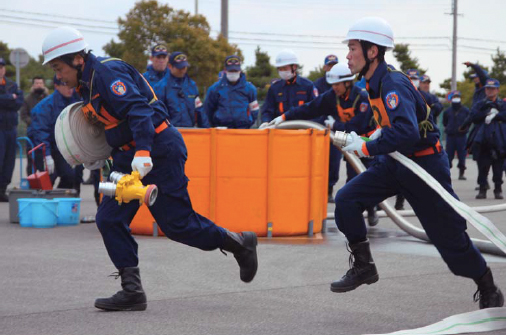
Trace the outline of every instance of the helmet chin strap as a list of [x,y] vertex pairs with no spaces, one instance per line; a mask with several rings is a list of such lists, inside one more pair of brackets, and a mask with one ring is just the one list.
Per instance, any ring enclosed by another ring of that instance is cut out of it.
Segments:
[[366,41],[361,40],[360,42],[363,53],[364,58],[366,63],[365,65],[359,73],[358,76],[358,80],[361,80],[364,75],[366,74],[369,69],[371,62],[367,55],[367,46],[365,42]]

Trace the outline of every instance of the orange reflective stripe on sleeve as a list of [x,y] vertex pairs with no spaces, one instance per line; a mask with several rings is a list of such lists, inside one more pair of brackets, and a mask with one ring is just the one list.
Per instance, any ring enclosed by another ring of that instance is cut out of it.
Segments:
[[284,111],[283,105],[283,102],[279,102],[279,111],[282,115]]
[[362,146],[362,151],[366,156],[370,156],[369,153],[368,148],[367,150],[366,142],[364,142]]
[[298,106],[300,106],[304,104],[305,102],[302,100],[301,99],[298,103]]
[[168,123],[169,122],[165,121],[160,124],[160,125],[155,128],[155,133],[160,133],[167,128],[168,128]]
[[150,156],[150,152],[147,150],[140,150],[135,153],[135,157],[148,157]]

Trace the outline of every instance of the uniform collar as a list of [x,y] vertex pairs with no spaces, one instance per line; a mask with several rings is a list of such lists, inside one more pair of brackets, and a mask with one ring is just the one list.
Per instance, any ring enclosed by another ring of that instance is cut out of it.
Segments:
[[88,88],[90,87],[90,83],[91,77],[95,62],[97,61],[97,57],[90,53],[89,53],[86,60],[84,69],[82,72],[82,76],[79,84],[77,90],[79,92],[81,88],[82,84]]
[[366,82],[366,86],[371,98],[378,97],[380,93],[380,86],[382,78],[385,76],[388,71],[387,68],[387,64],[385,61],[380,63],[379,64],[375,70],[373,76]]
[[295,77],[288,81],[284,81],[284,85],[289,85],[300,84],[301,82],[300,78],[296,73]]

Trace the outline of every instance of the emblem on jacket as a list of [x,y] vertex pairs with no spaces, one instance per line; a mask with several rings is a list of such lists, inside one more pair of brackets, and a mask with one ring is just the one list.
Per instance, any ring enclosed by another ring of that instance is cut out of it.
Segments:
[[390,110],[395,110],[399,103],[399,97],[396,91],[392,91],[387,94],[385,99],[386,105]]
[[110,86],[111,91],[116,95],[118,96],[122,96],[126,94],[127,90],[127,88],[125,84],[120,80],[115,80]]

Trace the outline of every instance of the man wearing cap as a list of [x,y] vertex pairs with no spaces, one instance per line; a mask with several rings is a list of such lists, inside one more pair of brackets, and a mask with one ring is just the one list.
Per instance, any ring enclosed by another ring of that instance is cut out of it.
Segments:
[[438,124],[438,118],[441,113],[443,109],[443,105],[439,101],[438,97],[430,93],[430,86],[431,80],[428,75],[422,75],[419,79],[419,90],[423,96],[426,102],[431,109],[431,113],[436,123]]
[[461,104],[461,91],[453,91],[448,95],[448,99],[451,103],[451,106],[444,111],[443,116],[443,124],[446,135],[447,133],[446,146],[446,150],[449,160],[449,165],[451,169],[455,153],[457,153],[458,157],[459,180],[466,180],[464,173],[466,166],[466,138],[468,131],[468,127],[462,129],[461,126],[467,119],[470,113],[469,109]]
[[151,53],[150,60],[151,64],[147,67],[147,71],[142,75],[146,78],[158,97],[162,96],[164,92],[164,89],[167,83],[167,78],[169,74],[168,64],[169,60],[168,52],[166,46],[162,44],[157,44],[151,49]]
[[472,106],[478,102],[486,98],[485,91],[484,87],[488,78],[489,78],[487,72],[483,69],[477,64],[474,64],[470,62],[464,62],[463,64],[472,69],[476,72],[471,74],[470,77],[473,81],[475,85],[475,90],[473,96]]
[[[323,77],[319,78],[315,81],[314,80],[314,85],[317,89],[320,94],[322,94],[330,89],[331,89],[331,85],[326,81],[326,76],[324,75]],[[331,54],[327,56],[326,56],[324,60],[324,64],[323,69],[326,73],[336,64],[338,63],[338,57],[335,55]]]
[[5,77],[6,71],[6,63],[4,59],[0,57],[0,202],[9,202],[8,197],[6,194],[6,190],[11,181],[16,159],[16,143],[18,119],[18,111],[23,102],[23,92],[18,87],[16,83]]
[[469,143],[472,142],[472,150],[477,160],[479,171],[478,177],[479,191],[476,199],[485,199],[487,190],[487,179],[490,168],[492,168],[493,174],[493,181],[495,185],[494,193],[495,199],[503,199],[502,184],[503,186],[503,172],[506,154],[506,145],[505,140],[506,136],[505,117],[506,110],[505,101],[498,97],[499,89],[500,85],[498,80],[490,78],[485,81],[484,90],[486,98],[481,100],[472,106],[470,121],[476,124],[477,131],[470,134]]
[[[75,183],[81,178],[76,178],[76,174],[82,175],[82,166],[78,168],[74,169],[67,163],[56,146],[55,133],[55,125],[58,117],[63,109],[69,105],[81,100],[80,96],[76,93],[74,89],[67,86],[54,76],[53,82],[55,91],[43,100],[32,109],[31,114],[32,123],[27,129],[27,135],[34,141],[34,145],[45,143],[45,160],[46,167],[37,167],[38,170],[47,170],[51,177],[53,183],[57,177],[61,177],[57,188],[69,189],[74,188],[79,192],[80,188],[80,183]],[[35,160],[39,163],[43,160]]]
[[275,62],[280,78],[273,81],[267,93],[261,117],[262,123],[268,123],[277,117],[282,115],[292,107],[299,106],[314,99],[320,93],[311,81],[299,75],[297,71],[299,62],[297,55],[291,50],[287,49],[282,51],[275,57]]
[[158,98],[166,105],[169,115],[169,119],[172,124],[177,127],[197,127],[206,128],[210,127],[206,114],[204,113],[203,104],[200,99],[198,89],[196,83],[189,77],[187,73],[189,65],[186,54],[180,51],[172,52],[169,58],[169,70],[166,76],[160,83],[164,82],[164,87],[159,87],[159,93],[157,93]]
[[[346,136],[346,145],[341,149],[362,157],[377,156],[375,163],[340,189],[336,197],[335,218],[338,228],[347,238],[351,253],[350,268],[343,277],[331,284],[331,291],[340,293],[351,291],[364,284],[373,284],[380,279],[373,259],[362,213],[366,207],[373,206],[394,195],[402,193],[411,205],[429,238],[439,252],[449,268],[455,275],[473,279],[478,287],[475,297],[479,303],[479,308],[501,307],[504,303],[503,294],[494,282],[492,273],[483,257],[466,233],[466,221],[425,182],[388,154],[396,151],[406,156],[435,178],[453,197],[457,198],[452,187],[447,156],[439,141],[440,133],[427,109],[427,105],[405,74],[388,65],[385,60],[385,52],[394,48],[393,30],[384,19],[376,17],[364,17],[351,26],[344,42],[348,44],[347,60],[352,73],[358,73],[366,78],[371,108],[377,122],[381,127],[366,141],[353,132]],[[342,145],[339,137],[334,137],[337,144]]]
[[[149,210],[165,235],[174,241],[207,251],[221,249],[232,253],[240,268],[240,279],[245,282],[253,281],[257,271],[256,234],[252,232],[235,233],[218,226],[210,220],[194,212],[187,188],[188,180],[185,174],[185,163],[187,159],[187,149],[180,133],[167,119],[168,114],[165,105],[160,101],[147,81],[133,66],[119,59],[97,57],[86,49],[88,45],[79,31],[70,27],[60,27],[50,32],[44,40],[42,48],[44,60],[55,72],[57,78],[72,88],[76,87],[83,100],[82,110],[88,122],[104,125],[106,141],[112,149],[113,171],[128,174],[136,172],[145,185],[152,184],[158,186],[158,195],[153,205],[149,206]],[[96,222],[108,253],[121,278],[121,290],[110,297],[95,300],[95,307],[105,310],[126,311],[140,311],[147,309],[147,298],[141,283],[138,253],[138,245],[130,231],[130,223],[141,205],[137,201],[119,203],[113,198],[104,195],[97,212]],[[85,163],[86,168],[93,170],[104,166],[105,160]]]
[[257,119],[259,111],[259,105],[257,101],[257,90],[255,86],[246,80],[246,76],[241,70],[241,60],[236,54],[226,57],[224,64],[224,71],[225,75],[208,89],[204,106],[204,110],[212,127],[225,127],[237,129],[246,129],[251,127]]

